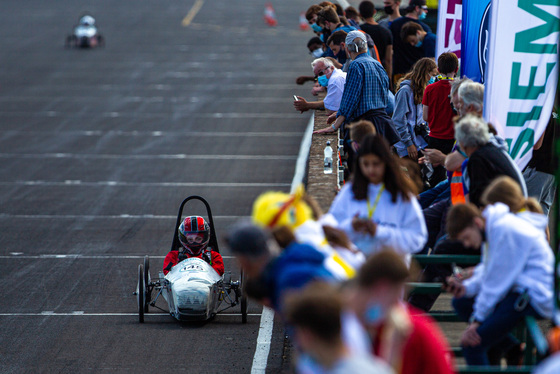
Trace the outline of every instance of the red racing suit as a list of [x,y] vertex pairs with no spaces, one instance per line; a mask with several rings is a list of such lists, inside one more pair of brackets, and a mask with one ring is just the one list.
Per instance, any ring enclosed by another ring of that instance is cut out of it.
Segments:
[[[196,257],[202,259],[211,265],[216,272],[221,276],[223,275],[225,270],[222,257],[219,252],[215,252],[209,247],[204,250],[197,256],[191,255],[186,252],[184,254],[187,258]],[[166,256],[164,260],[163,271],[165,276],[171,269],[171,268],[179,263],[179,250],[171,250]]]

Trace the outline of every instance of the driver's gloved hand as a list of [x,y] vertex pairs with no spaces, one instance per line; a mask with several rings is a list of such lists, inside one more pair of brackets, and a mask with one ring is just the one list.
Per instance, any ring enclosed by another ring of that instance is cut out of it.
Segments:
[[207,263],[211,264],[211,252],[209,251],[207,251],[203,253],[202,257]]

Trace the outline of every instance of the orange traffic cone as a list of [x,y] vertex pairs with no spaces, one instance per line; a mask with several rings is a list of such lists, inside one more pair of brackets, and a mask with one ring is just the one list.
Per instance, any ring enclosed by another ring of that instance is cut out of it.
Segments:
[[273,27],[277,25],[277,21],[274,9],[273,8],[271,3],[267,3],[265,7],[264,16],[265,21],[269,26]]
[[306,31],[309,30],[309,25],[307,20],[305,16],[305,12],[301,12],[303,13],[300,13],[299,22],[300,28],[302,31]]

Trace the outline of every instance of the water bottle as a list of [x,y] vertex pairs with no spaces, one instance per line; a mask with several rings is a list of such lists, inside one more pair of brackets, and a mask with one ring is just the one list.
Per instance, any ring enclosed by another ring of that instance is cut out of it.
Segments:
[[327,145],[324,150],[324,174],[332,174],[333,170],[333,160],[332,158],[333,154],[333,150],[330,145],[330,141],[327,141]]

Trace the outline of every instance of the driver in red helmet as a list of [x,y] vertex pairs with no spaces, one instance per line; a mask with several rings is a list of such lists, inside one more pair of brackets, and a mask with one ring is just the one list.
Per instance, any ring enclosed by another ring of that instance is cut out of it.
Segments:
[[200,258],[209,263],[220,276],[224,274],[224,268],[223,259],[221,255],[208,246],[210,238],[210,227],[203,217],[197,216],[191,216],[185,218],[179,227],[178,232],[178,238],[183,247],[171,250],[164,259],[163,271],[165,275],[170,271],[172,267],[176,265],[181,261],[187,258],[195,257]]

